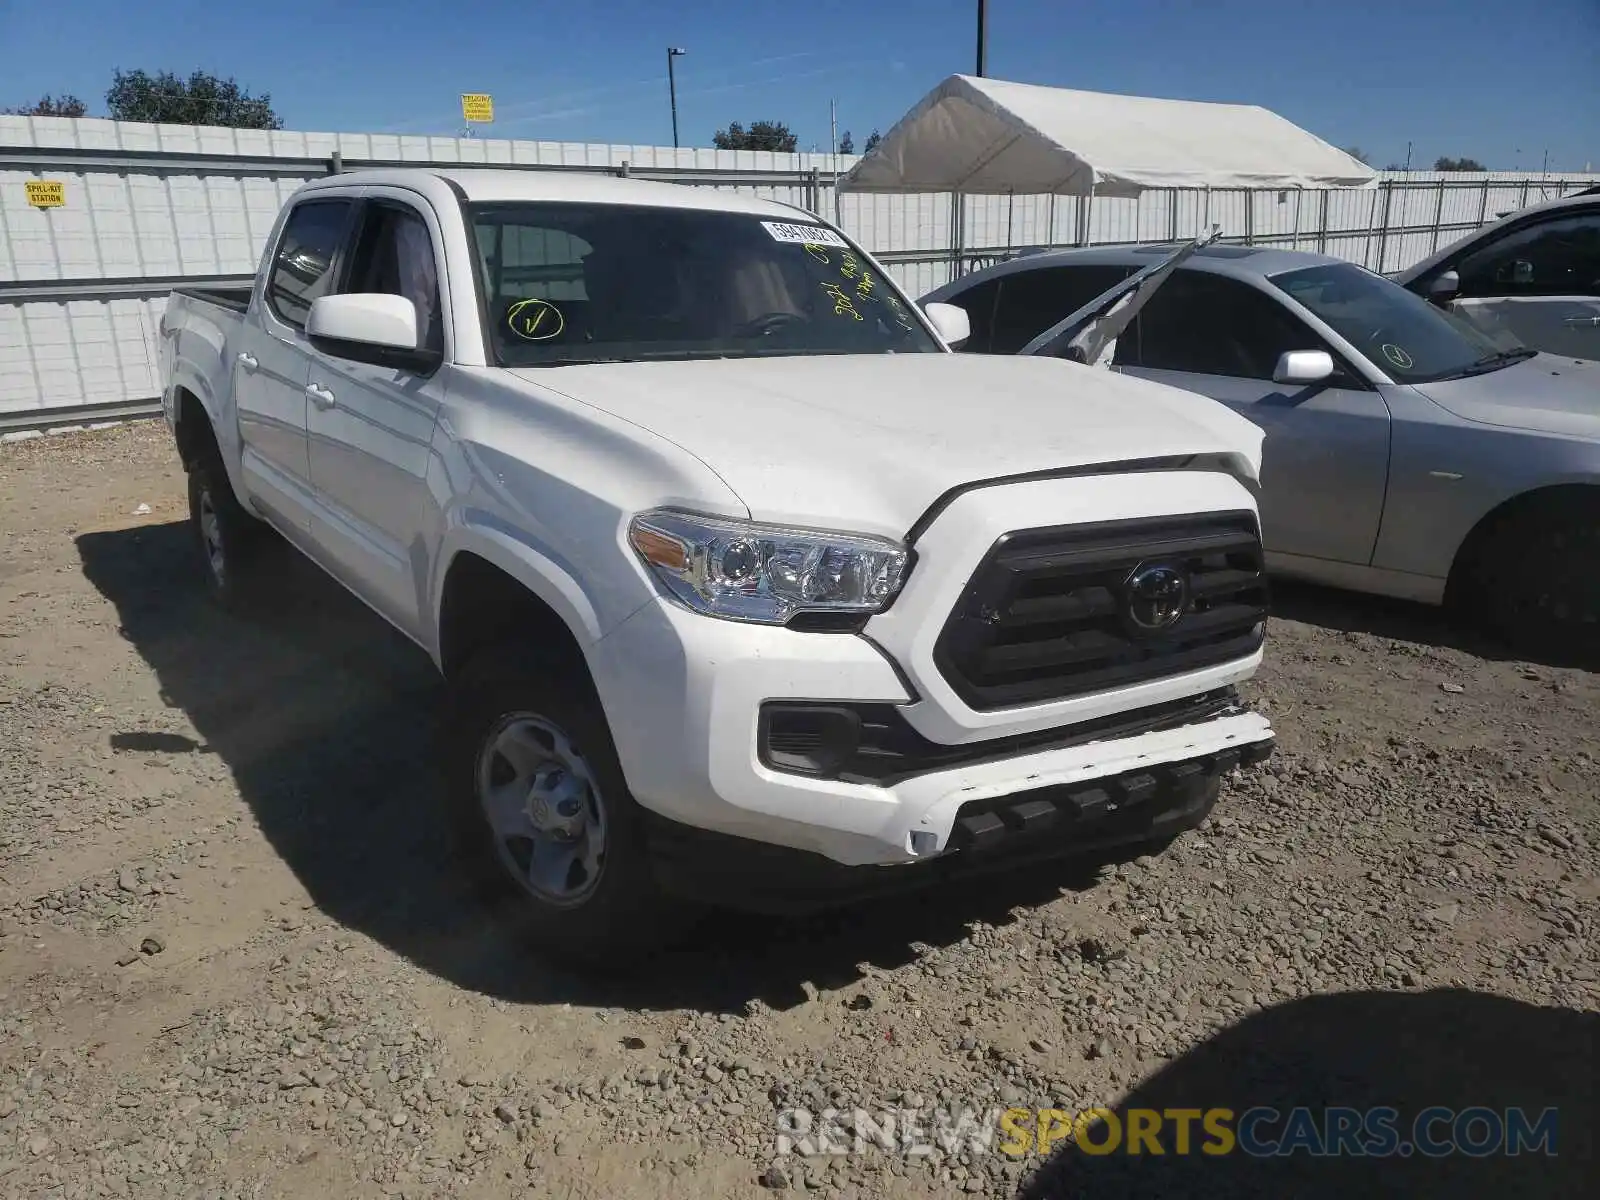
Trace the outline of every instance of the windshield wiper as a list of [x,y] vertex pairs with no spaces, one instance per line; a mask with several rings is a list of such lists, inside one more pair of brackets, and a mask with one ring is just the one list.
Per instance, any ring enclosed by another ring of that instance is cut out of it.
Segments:
[[1478,360],[1472,364],[1473,368],[1487,367],[1515,361],[1521,361],[1536,354],[1536,350],[1526,347],[1516,349],[1499,351]]
[[1465,367],[1444,377],[1450,379],[1462,378],[1474,375],[1488,373],[1513,363],[1523,361],[1537,354],[1536,350],[1526,347],[1513,350],[1503,350],[1484,356]]

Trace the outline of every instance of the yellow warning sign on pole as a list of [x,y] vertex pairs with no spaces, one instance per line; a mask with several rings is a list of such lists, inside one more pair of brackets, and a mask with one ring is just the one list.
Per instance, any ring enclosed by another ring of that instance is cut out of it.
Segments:
[[492,96],[488,94],[461,94],[461,106],[464,119],[471,123],[490,123],[494,120]]
[[65,206],[65,185],[62,181],[39,180],[25,181],[25,192],[30,205],[39,208],[45,208]]

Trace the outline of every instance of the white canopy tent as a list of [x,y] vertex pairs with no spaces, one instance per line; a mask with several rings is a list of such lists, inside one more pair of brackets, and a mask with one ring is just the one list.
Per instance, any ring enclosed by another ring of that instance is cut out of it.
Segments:
[[1272,112],[1256,106],[1169,100],[1079,91],[958,75],[946,79],[915,107],[840,182],[840,188],[867,191],[1130,196],[1152,188],[1319,188],[1364,186],[1376,182],[1377,174],[1358,160]]

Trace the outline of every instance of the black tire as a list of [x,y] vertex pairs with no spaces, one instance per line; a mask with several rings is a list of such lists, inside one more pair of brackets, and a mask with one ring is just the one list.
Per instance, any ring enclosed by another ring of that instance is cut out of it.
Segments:
[[246,611],[259,589],[262,557],[267,528],[240,505],[220,461],[213,455],[206,455],[192,462],[187,480],[190,516],[208,592],[217,603],[229,611]]
[[1474,536],[1459,576],[1451,580],[1452,601],[1485,631],[1520,652],[1590,658],[1600,653],[1600,493],[1568,493],[1553,494],[1513,509]]
[[[693,910],[660,891],[652,871],[643,813],[629,793],[601,705],[581,664],[545,658],[522,644],[499,644],[476,653],[453,680],[445,765],[458,855],[478,879],[495,911],[539,948],[588,967],[623,973],[647,960],[688,927]],[[564,881],[584,893],[559,904],[540,894],[517,862],[518,849],[532,859],[535,842],[497,836],[480,797],[480,771],[513,771],[505,786],[514,792],[520,785],[512,763],[488,748],[509,725],[532,716],[565,735],[567,746],[580,757],[594,785],[583,788],[584,804],[603,813],[604,853],[593,876],[581,863],[573,863]]]

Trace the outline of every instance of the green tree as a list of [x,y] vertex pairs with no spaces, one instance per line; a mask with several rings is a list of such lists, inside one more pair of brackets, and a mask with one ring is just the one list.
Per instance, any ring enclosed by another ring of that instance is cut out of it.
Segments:
[[1488,169],[1479,161],[1470,157],[1454,158],[1446,156],[1441,156],[1435,160],[1434,170],[1438,172],[1484,172]]
[[863,149],[863,154],[870,154],[882,140],[881,135],[875,128],[866,140]]
[[842,136],[838,144],[838,149],[839,153],[848,155],[854,153],[854,143],[851,133],[847,129]]
[[752,150],[791,153],[796,151],[798,137],[784,124],[771,121],[755,121],[747,130],[739,123],[735,122],[714,134],[713,143],[716,148],[728,150]]
[[223,79],[197,70],[186,80],[169,71],[150,74],[144,71],[124,72],[116,69],[113,84],[105,96],[111,116],[116,120],[259,129],[281,129],[283,123],[271,107],[269,94],[251,96],[231,78]]
[[2,114],[11,115],[78,118],[87,115],[87,106],[73,94],[63,94],[58,97],[46,93],[36,104],[30,106],[0,110]]

